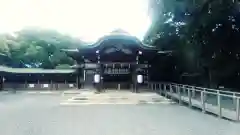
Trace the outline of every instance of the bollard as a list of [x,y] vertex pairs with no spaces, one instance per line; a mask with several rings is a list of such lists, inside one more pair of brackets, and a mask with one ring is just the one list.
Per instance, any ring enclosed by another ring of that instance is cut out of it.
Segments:
[[236,97],[236,120],[239,121],[239,104],[240,106],[239,102],[239,98]]
[[219,113],[218,115],[221,119],[222,115],[221,102],[221,97],[219,89],[217,92],[217,97],[218,109],[218,113]]
[[191,89],[190,88],[186,88],[188,89],[188,93],[189,105],[190,109],[192,106],[191,93]]
[[204,94],[205,94],[204,91],[201,91],[201,100],[202,108],[202,112],[205,113],[205,107]]

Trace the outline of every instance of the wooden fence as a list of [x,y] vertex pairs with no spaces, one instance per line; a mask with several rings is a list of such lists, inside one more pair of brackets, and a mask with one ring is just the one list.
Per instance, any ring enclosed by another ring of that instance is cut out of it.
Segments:
[[171,83],[158,83],[153,82],[155,83],[149,83],[149,88],[155,91],[168,98],[178,101],[179,104],[186,103],[191,108],[193,107],[201,109],[203,113],[209,113],[216,114],[218,117],[223,118],[227,118],[227,119],[239,121],[240,96],[240,93],[236,92],[226,91],[221,90],[198,87],[187,85]]

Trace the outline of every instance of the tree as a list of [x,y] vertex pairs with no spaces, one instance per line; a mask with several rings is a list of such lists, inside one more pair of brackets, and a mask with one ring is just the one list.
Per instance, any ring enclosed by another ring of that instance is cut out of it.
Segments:
[[59,65],[64,64],[72,65],[74,62],[71,58],[67,56],[64,52],[60,51],[62,49],[77,48],[81,45],[86,44],[81,41],[82,40],[71,38],[70,36],[64,35],[52,30],[46,30],[34,28],[27,28],[29,29],[24,29],[20,31],[16,32],[14,36],[7,34],[0,35],[0,53],[7,55],[11,60],[9,67],[10,66],[17,67],[21,67],[25,66],[29,67],[52,68],[54,68]]
[[[239,67],[239,52],[240,46],[238,45],[240,41],[238,37],[240,25],[239,21],[240,17],[239,9],[239,5],[237,1],[217,0],[170,0],[161,0],[157,1],[153,0],[150,2],[155,3],[155,6],[151,6],[154,16],[154,23],[148,34],[145,41],[157,46],[163,50],[175,50],[176,66],[180,68],[180,72],[199,72],[204,76],[205,80],[210,80],[210,84],[221,84],[228,85],[226,83],[229,78],[239,78]],[[161,5],[156,4],[160,1]]]

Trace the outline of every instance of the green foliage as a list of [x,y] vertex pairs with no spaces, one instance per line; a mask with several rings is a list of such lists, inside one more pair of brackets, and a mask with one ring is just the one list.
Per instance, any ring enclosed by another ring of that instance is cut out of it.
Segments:
[[[145,40],[163,50],[174,50],[173,58],[168,59],[175,59],[174,70],[178,70],[179,74],[177,78],[181,78],[181,75],[188,73],[201,73],[206,83],[207,79],[210,84],[225,85],[229,85],[230,80],[231,78],[233,82],[240,79],[240,65],[239,61],[240,49],[239,45],[240,41],[239,34],[240,36],[240,7],[238,2],[233,0],[152,0],[152,9],[154,23],[148,34],[148,36]],[[234,87],[235,83],[230,85]],[[172,79],[176,81],[176,78]]]
[[6,55],[11,59],[11,63],[9,64],[16,65],[23,64],[25,65],[29,65],[33,67],[50,68],[55,68],[57,65],[64,64],[72,65],[75,62],[63,52],[59,50],[64,49],[77,48],[84,43],[77,39],[72,38],[66,35],[64,35],[52,30],[44,30],[40,29],[32,28],[30,29],[24,29],[15,33],[14,35],[4,34],[0,35],[0,53]]

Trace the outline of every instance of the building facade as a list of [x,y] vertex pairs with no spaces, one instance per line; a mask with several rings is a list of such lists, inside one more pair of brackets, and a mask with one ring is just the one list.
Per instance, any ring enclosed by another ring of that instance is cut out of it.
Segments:
[[[143,87],[147,85],[150,79],[151,75],[151,69],[153,65],[154,61],[158,55],[158,49],[152,46],[145,45],[135,37],[121,31],[115,31],[101,38],[95,43],[91,45],[86,46],[82,46],[79,48],[71,50],[66,49],[65,52],[74,59],[76,60],[77,64],[75,67],[78,72],[83,74],[78,80],[77,84],[81,84],[81,88],[96,88],[101,91],[107,89],[128,89],[137,92],[139,86]],[[99,82],[96,83],[94,80],[94,76],[100,76]],[[137,78],[142,76],[143,81],[141,83],[137,81]]]
[[0,86],[1,90],[10,88],[15,89],[46,89],[51,90],[70,89],[96,89],[99,91],[103,91],[108,89],[129,90],[134,92],[138,92],[141,89],[147,88],[149,81],[158,81],[159,77],[158,71],[161,66],[159,59],[162,55],[167,53],[159,51],[158,49],[152,46],[145,45],[135,37],[130,35],[127,33],[120,30],[117,30],[101,38],[95,43],[91,45],[81,46],[75,49],[64,49],[62,50],[76,61],[76,65],[72,66],[72,69],[67,69],[63,70],[53,69],[16,68],[12,68],[0,66]]
[[12,68],[8,67],[0,66],[0,90],[61,90],[74,89],[77,87],[76,84],[76,78],[77,80],[79,74],[74,70],[72,69],[61,69],[63,70],[57,69],[48,69],[28,68]]

